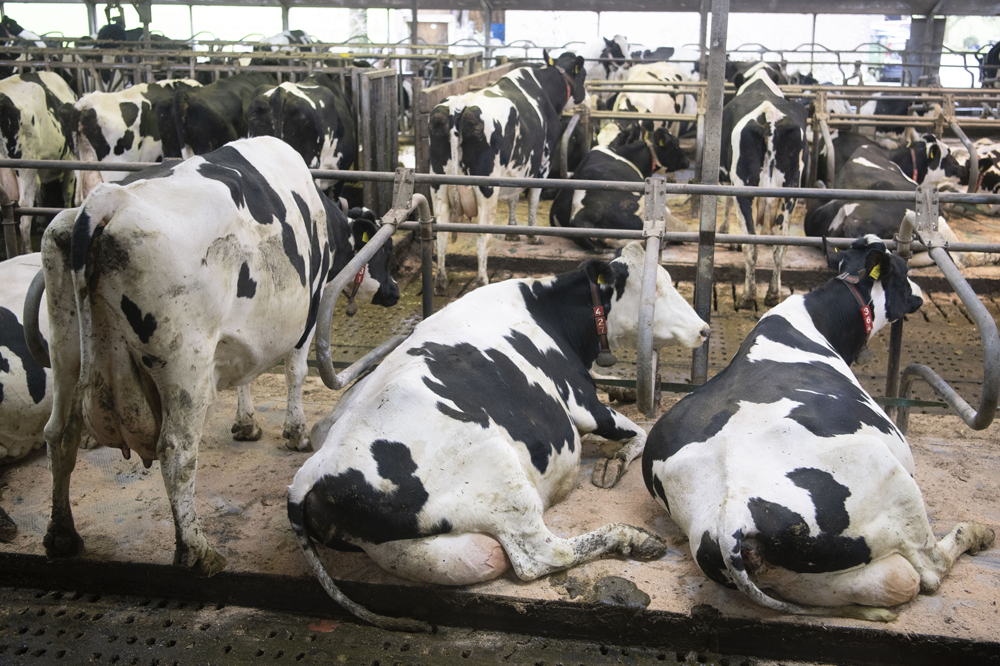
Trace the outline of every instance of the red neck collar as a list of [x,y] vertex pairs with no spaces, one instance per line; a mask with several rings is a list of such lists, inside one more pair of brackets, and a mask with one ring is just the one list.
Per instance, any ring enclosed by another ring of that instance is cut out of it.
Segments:
[[913,147],[909,145],[909,150],[911,158],[912,166],[912,177],[913,181],[919,183],[918,178],[917,162],[915,155],[915,151]]
[[849,289],[859,304],[865,329],[866,339],[870,336],[873,330],[874,324],[870,303],[866,303],[854,285],[859,281],[859,277],[845,272],[837,276],[837,279],[843,282]]
[[607,323],[603,306],[600,299],[597,285],[594,281],[590,281],[592,301],[592,309],[596,327],[600,343],[600,352],[596,362],[599,367],[609,367],[617,364],[617,359],[610,350],[609,344],[607,338]]
[[563,76],[566,87],[566,101],[564,107],[570,103],[571,97],[572,92],[571,91],[570,79],[565,70],[561,67],[557,65],[553,65],[560,73]]

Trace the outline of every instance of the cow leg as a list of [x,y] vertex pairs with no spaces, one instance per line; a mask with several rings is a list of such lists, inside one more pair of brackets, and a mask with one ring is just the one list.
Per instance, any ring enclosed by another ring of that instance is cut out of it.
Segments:
[[[38,181],[38,174],[35,169],[16,170],[20,195],[18,204],[23,207],[34,207],[39,186]],[[22,237],[22,253],[32,253],[31,230],[32,215],[22,215],[20,221],[20,229]]]
[[[773,255],[774,267],[767,294],[765,298],[765,306],[772,307],[776,305],[781,301],[781,273],[784,255],[787,248],[785,245],[776,245],[773,249]],[[788,236],[790,229],[790,217],[796,201],[794,198],[785,198],[781,200],[780,209],[772,226],[772,234]],[[771,199],[769,199],[769,209],[771,206]],[[768,210],[769,215],[772,210]]]
[[288,441],[284,444],[290,450],[307,452],[313,450],[309,437],[302,401],[303,382],[308,370],[307,357],[313,333],[310,333],[306,342],[299,349],[294,349],[285,356],[285,374],[288,392],[285,422],[282,435]]
[[[756,244],[745,243],[743,247],[743,251],[745,263],[745,275],[744,290],[737,309],[754,309],[756,304],[755,265],[757,257],[757,248]],[[742,233],[749,235],[755,235],[755,230],[753,212],[753,199],[745,197],[737,197],[737,217],[742,228]]]
[[[508,226],[517,227],[516,214],[516,209],[520,196],[519,194],[506,201],[508,208]],[[519,234],[515,233],[507,233],[504,237],[505,240],[510,241],[516,241],[520,239]]]
[[[157,444],[157,454],[174,520],[176,545],[173,564],[190,567],[199,575],[211,576],[225,568],[226,560],[210,547],[202,529],[194,506],[194,497],[198,447],[212,393],[208,377],[184,377],[182,382],[168,380],[160,384],[164,418]],[[179,361],[177,367],[191,367],[186,363]]]
[[236,387],[237,399],[237,412],[235,421],[231,428],[233,439],[237,441],[258,441],[262,435],[262,431],[255,419],[255,412],[249,383]]
[[[476,194],[478,201],[478,208],[479,212],[478,223],[482,225],[492,225],[496,218],[496,212],[498,200],[498,194],[495,187],[492,195],[488,197],[482,195],[480,188],[476,188]],[[477,286],[483,286],[489,283],[487,271],[488,250],[492,234],[486,233],[477,234],[477,263],[478,267]]]
[[606,408],[613,421],[604,420],[605,425],[589,430],[578,423],[577,426],[581,434],[589,432],[608,439],[615,439],[622,436],[622,433],[635,433],[632,437],[625,440],[622,446],[612,457],[598,459],[594,464],[591,480],[594,485],[604,488],[612,488],[626,472],[630,462],[642,454],[647,437],[646,432],[629,419],[611,408]]
[[[542,190],[541,188],[531,188],[528,195],[529,213],[529,218],[528,223],[529,227],[533,228],[537,227],[537,210]],[[527,242],[532,245],[537,245],[542,243],[541,238],[535,235],[528,235]]]
[[[731,196],[726,196],[724,199],[724,215],[719,233],[724,234],[730,234],[730,220],[733,207],[736,202],[736,198]],[[727,248],[731,251],[739,251],[742,247],[738,244],[734,243],[730,243]]]
[[[445,262],[448,240],[448,232],[437,232],[436,237],[437,265],[435,280],[435,292],[439,295],[447,295],[448,278],[446,273]],[[437,221],[446,223],[451,221],[451,213],[447,187],[443,186],[432,190],[432,197]]]
[[994,544],[995,534],[992,529],[978,523],[966,522],[957,524],[945,537],[938,541],[935,547],[926,551],[920,551],[911,559],[920,575],[920,591],[926,594],[933,594],[938,590],[942,576],[948,572],[961,554],[968,552],[974,555]]
[[499,541],[489,535],[481,533],[444,534],[427,538],[391,541],[376,545],[365,544],[364,550],[380,567],[398,576],[412,580],[445,585],[468,585],[497,578],[510,568],[510,563]]

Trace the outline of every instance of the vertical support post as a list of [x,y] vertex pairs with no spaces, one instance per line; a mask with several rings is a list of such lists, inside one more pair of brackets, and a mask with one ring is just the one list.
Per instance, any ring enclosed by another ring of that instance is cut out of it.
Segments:
[[421,269],[422,283],[422,315],[425,320],[433,313],[433,249],[435,236],[431,228],[434,217],[426,220],[420,220],[420,236],[422,259]]
[[[15,201],[11,200],[4,189],[0,187],[0,210],[2,210],[2,220],[3,232],[6,249],[6,255],[8,259],[12,258],[19,255],[18,244],[18,225],[14,213]],[[26,248],[24,252],[30,252],[30,248]]]
[[708,80],[707,66],[708,52],[707,43],[708,23],[708,19],[711,0],[701,0],[700,13],[700,18],[699,59],[699,76],[701,81]]
[[[88,1],[86,4],[87,9],[89,34],[96,36],[99,29],[98,23],[97,6],[96,1]],[[192,29],[192,35],[194,34]]]
[[[705,125],[706,138],[702,171],[702,184],[717,185],[721,155],[721,135],[723,96],[729,8],[729,0],[712,0],[711,35],[708,69],[707,106]],[[717,195],[701,195],[698,257],[694,301],[694,310],[706,323],[710,323],[712,298],[717,205]],[[702,346],[694,350],[692,357],[692,383],[701,384],[707,380],[708,350],[710,342],[706,341]]]
[[[889,357],[887,367],[887,375],[885,393],[886,397],[893,398],[899,398],[900,372],[900,364],[903,330],[903,320],[900,319],[890,325]],[[890,419],[896,420],[898,406],[891,406],[885,410]]]
[[[707,88],[700,88],[697,95],[697,104],[696,137],[694,178],[694,182],[702,182],[705,144],[705,118],[707,110]],[[697,196],[691,196],[691,211],[692,217],[700,216],[701,206],[701,197]]]
[[[412,15],[411,20],[411,24],[410,39],[411,45],[416,46],[418,43],[418,5],[417,0],[412,0],[412,7],[411,11]],[[411,50],[411,54],[415,52]]]
[[286,31],[290,30],[289,17],[290,9],[289,5],[283,2],[281,6],[281,14],[282,30]]
[[637,389],[637,406],[640,412],[651,419],[655,415],[654,388],[656,367],[653,358],[657,352],[653,347],[653,324],[655,320],[656,278],[660,258],[661,242],[666,224],[666,180],[662,177],[653,177],[645,180],[645,204],[644,217],[645,259],[640,300],[637,343],[636,383]]
[[483,67],[487,69],[492,67],[492,52],[493,48],[491,43],[493,15],[492,6],[488,3],[484,13],[484,58],[486,62]]

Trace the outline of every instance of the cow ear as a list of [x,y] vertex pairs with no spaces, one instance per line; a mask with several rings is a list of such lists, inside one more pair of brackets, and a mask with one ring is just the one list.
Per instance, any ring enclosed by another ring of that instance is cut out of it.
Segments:
[[617,279],[617,273],[613,267],[607,262],[599,260],[590,260],[584,263],[584,269],[590,281],[602,287],[610,287],[614,285]]
[[613,41],[603,37],[606,47],[610,49],[614,45]]
[[932,161],[936,161],[940,156],[940,147],[936,143],[931,145],[928,151],[928,158]]
[[364,218],[352,219],[351,226],[351,230],[354,241],[354,246],[355,252],[361,249],[375,234],[378,230],[376,224]]
[[574,75],[579,73],[583,70],[585,63],[585,59],[581,56],[577,56],[574,66]]
[[865,274],[871,277],[876,282],[881,276],[881,269],[883,261],[886,257],[886,252],[882,249],[872,249],[865,255]]
[[543,56],[545,63],[549,66],[554,66],[556,62],[552,59],[547,50],[543,50]]

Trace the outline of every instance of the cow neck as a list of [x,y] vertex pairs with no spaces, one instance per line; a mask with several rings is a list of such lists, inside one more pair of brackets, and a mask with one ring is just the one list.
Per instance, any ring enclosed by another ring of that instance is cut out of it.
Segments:
[[566,88],[566,100],[564,103],[562,108],[564,108],[569,105],[571,97],[571,85],[570,78],[566,72],[563,68],[557,65],[553,65],[558,72],[562,75]]
[[855,286],[861,279],[857,276],[845,272],[838,275],[836,279],[842,282],[850,291],[859,305],[866,337],[866,339],[870,336],[873,330],[874,322],[871,310],[871,301],[866,302]]
[[651,174],[656,172],[658,168],[664,168],[657,158],[654,147],[651,141],[646,138],[645,143],[650,152],[651,158]]
[[[842,274],[818,289],[804,296],[806,308],[814,325],[832,347],[849,365],[854,362],[865,348],[871,331],[870,324],[866,324],[863,310],[866,306],[865,298],[856,286],[860,281],[857,275]],[[869,317],[873,317],[870,304],[867,304]],[[846,286],[846,291],[841,285]]]
[[642,152],[645,149],[649,149],[652,154],[652,148],[648,142],[636,141],[631,143],[617,146],[613,149],[610,149],[615,155],[629,163],[643,179],[648,178],[656,170],[657,162],[654,154],[652,158],[651,169],[647,174],[639,165],[645,162]]
[[344,313],[351,318],[357,313],[357,305],[355,302],[355,298],[361,284],[363,282],[366,270],[366,266],[363,265],[360,270],[356,273],[351,291],[348,297],[348,302]]
[[[582,268],[557,276],[552,284],[544,285],[537,283],[530,287],[524,286],[531,292],[525,295],[528,309],[541,328],[552,337],[568,358],[574,357],[579,359],[585,367],[590,368],[598,358],[601,345],[594,313],[594,290],[586,271]],[[600,299],[599,288],[597,304],[602,306],[606,318],[608,309]]]
[[593,280],[588,280],[590,283],[594,320],[600,344],[600,350],[596,362],[599,367],[609,367],[616,364],[617,360],[613,353],[611,353],[607,337],[607,322],[602,302],[599,293],[598,286]]
[[917,162],[914,148],[912,146],[908,146],[911,159],[912,169],[912,177],[913,181],[919,183],[918,177]]

